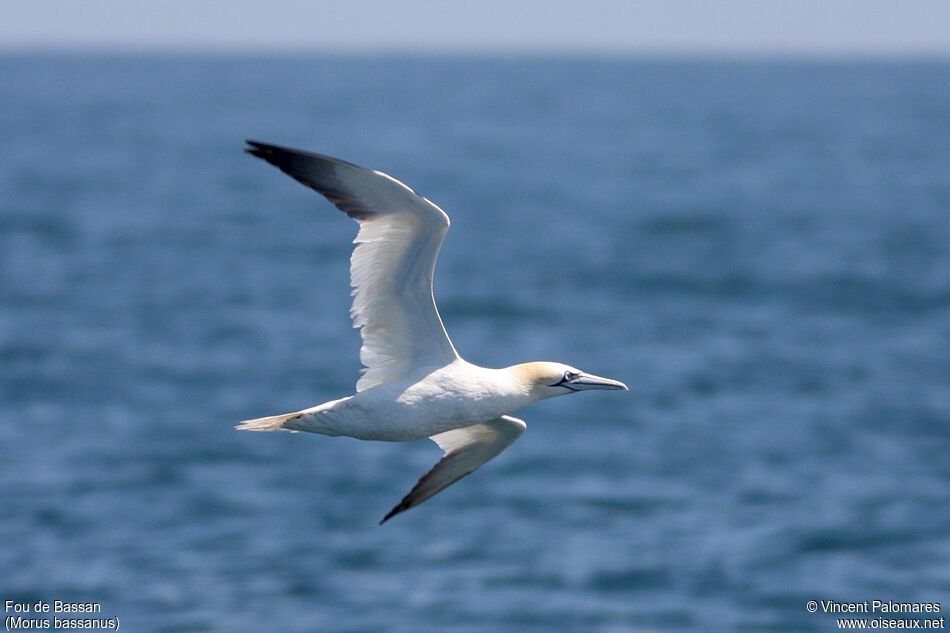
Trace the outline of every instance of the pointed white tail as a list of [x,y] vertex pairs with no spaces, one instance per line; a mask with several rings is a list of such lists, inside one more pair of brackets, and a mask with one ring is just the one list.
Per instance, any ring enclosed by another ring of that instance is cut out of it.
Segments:
[[243,421],[234,428],[239,430],[260,431],[289,430],[285,425],[288,421],[295,420],[301,417],[301,412],[292,413],[265,417]]

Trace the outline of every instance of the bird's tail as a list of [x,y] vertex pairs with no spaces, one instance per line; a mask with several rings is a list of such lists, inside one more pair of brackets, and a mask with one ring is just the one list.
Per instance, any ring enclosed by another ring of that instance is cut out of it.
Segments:
[[289,430],[295,430],[288,427],[288,423],[301,417],[301,412],[292,413],[265,417],[243,421],[234,428],[239,430],[260,431]]

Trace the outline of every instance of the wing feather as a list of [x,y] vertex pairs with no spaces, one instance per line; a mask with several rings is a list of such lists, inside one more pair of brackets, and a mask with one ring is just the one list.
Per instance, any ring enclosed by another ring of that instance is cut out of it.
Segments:
[[445,365],[459,357],[446,332],[434,300],[432,282],[437,256],[449,224],[448,216],[435,205],[390,176],[330,157],[251,141],[247,152],[274,165],[306,186],[315,190],[360,224],[351,261],[351,283],[354,297],[351,310],[354,326],[360,329],[363,342],[359,355],[365,368],[357,386],[357,392],[402,377],[418,367]]
[[501,453],[522,435],[527,426],[522,420],[509,416],[502,416],[490,421],[444,432],[431,437],[445,453],[441,460],[430,470],[422,476],[413,488],[383,519],[380,523],[384,523],[392,517],[421,503],[475,470]]

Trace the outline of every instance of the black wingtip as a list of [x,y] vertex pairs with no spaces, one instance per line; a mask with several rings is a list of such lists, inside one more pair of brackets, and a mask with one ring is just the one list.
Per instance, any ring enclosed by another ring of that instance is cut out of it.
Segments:
[[350,217],[360,221],[373,217],[377,212],[370,207],[360,194],[343,184],[337,176],[337,169],[367,172],[364,168],[324,155],[264,143],[248,139],[244,152],[261,159],[276,167],[302,184],[318,192]]
[[260,158],[284,171],[304,184],[313,188],[313,184],[306,181],[303,173],[298,169],[301,162],[311,158],[321,158],[320,156],[303,151],[246,139],[248,147],[244,147],[244,152],[253,156]]
[[244,140],[248,146],[244,148],[244,152],[253,156],[266,160],[272,154],[274,147],[270,145],[248,139]]
[[306,156],[306,153],[248,139],[246,139],[247,147],[244,148],[244,152],[248,154],[261,159],[279,168],[307,186],[313,188],[313,184],[307,181],[302,174],[295,170],[293,163],[296,159],[295,155],[299,155]]
[[400,503],[390,510],[388,514],[380,521],[379,525],[381,526],[393,517],[410,508],[411,506],[406,503],[406,499],[403,499]]

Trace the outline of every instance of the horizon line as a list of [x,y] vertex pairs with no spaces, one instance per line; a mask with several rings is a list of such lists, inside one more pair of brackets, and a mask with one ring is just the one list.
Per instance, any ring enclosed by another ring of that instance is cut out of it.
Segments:
[[383,45],[338,47],[295,45],[287,46],[263,45],[163,44],[157,43],[137,44],[116,42],[102,43],[30,43],[12,44],[0,42],[0,55],[68,55],[109,56],[113,55],[239,57],[337,57],[341,58],[398,57],[412,58],[442,56],[453,58],[479,57],[494,58],[553,58],[715,60],[890,61],[950,61],[950,49],[912,48],[876,49],[857,47],[658,47],[512,46],[453,46]]

